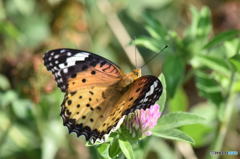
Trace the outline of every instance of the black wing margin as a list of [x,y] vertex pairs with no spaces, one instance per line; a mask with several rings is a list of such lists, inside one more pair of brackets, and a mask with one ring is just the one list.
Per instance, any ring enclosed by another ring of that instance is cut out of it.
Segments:
[[[130,84],[129,88],[119,100],[123,102],[123,97],[125,100],[127,95],[131,100],[131,95],[134,95],[134,93],[130,93],[140,90],[138,95],[136,96],[135,97],[133,104],[127,109],[126,109],[120,113],[120,118],[117,118],[113,125],[109,126],[106,131],[101,132],[96,129],[93,130],[89,127],[82,124],[77,124],[76,121],[65,116],[65,111],[67,111],[65,107],[62,107],[61,115],[63,119],[65,127],[66,126],[68,127],[69,133],[74,132],[79,136],[84,135],[86,139],[86,140],[90,140],[94,144],[96,140],[101,139],[99,140],[105,139],[104,135],[111,133],[111,132],[115,127],[115,129],[121,125],[122,120],[124,116],[129,114],[135,111],[135,110],[144,109],[144,110],[148,108],[152,105],[158,100],[162,93],[162,85],[160,81],[157,77],[149,75],[145,76],[143,76],[138,79],[131,84]],[[118,106],[122,106],[120,105],[114,105],[114,111],[118,113]],[[109,117],[111,117],[111,114],[109,114]]]
[[[151,75],[147,75],[141,77],[132,83],[132,85],[137,85],[141,84],[141,88],[142,88],[139,96],[134,102],[132,106],[124,112],[124,115],[128,115],[128,114],[133,112],[138,109],[144,109],[144,110],[148,108],[152,105],[156,103],[160,97],[162,93],[163,87],[162,89],[162,85],[160,81],[157,77]],[[142,80],[145,80],[145,82],[138,82]]]
[[63,49],[57,49],[48,51],[43,57],[44,63],[44,64],[49,72],[50,70],[54,76],[58,86],[63,92],[66,92],[68,86],[67,85],[67,79],[71,77],[73,77],[79,72],[81,72],[87,69],[92,66],[94,67],[98,64],[104,64],[108,63],[114,65],[119,68],[117,65],[106,59],[93,53],[82,50],[71,49],[65,48],[61,48]]

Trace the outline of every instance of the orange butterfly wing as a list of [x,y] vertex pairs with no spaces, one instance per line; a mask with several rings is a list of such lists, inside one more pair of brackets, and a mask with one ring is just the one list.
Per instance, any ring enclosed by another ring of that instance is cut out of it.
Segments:
[[[124,74],[120,71],[119,67],[108,60],[95,54],[86,51],[71,49],[55,49],[57,50],[52,50],[46,53],[43,58],[44,60],[44,64],[49,72],[50,70],[54,76],[58,86],[63,92],[74,90],[83,87],[90,85],[110,85],[115,83],[121,80]],[[72,82],[76,79],[80,80],[75,83]]]
[[100,65],[102,64],[98,64],[94,67],[91,67],[82,72],[76,74],[75,76],[68,79],[68,91],[73,91],[77,90],[81,88],[92,86],[110,86],[115,84],[121,80],[122,76],[120,72],[114,65],[108,64]]
[[144,109],[148,108],[155,103],[158,99],[162,91],[161,84],[157,78],[153,76],[143,76],[138,79],[131,84],[128,89],[120,91],[114,86],[110,87],[101,86],[97,86],[93,88],[88,87],[66,94],[62,107],[61,115],[64,121],[64,125],[66,125],[70,132],[76,132],[78,136],[84,135],[88,141],[90,139],[96,142],[96,139],[102,139],[104,135],[109,133],[112,128],[116,126],[119,121],[123,116],[135,111],[137,109]]
[[159,98],[162,92],[162,86],[160,82],[156,77],[152,76],[142,76],[133,82],[129,87],[121,96],[114,105],[114,107],[110,107],[109,111],[107,113],[109,114],[106,119],[103,123],[99,123],[102,125],[98,125],[100,131],[105,131],[107,127],[108,132],[114,127],[123,116],[133,112],[137,109],[146,109],[148,108],[156,102]]
[[61,115],[65,124],[68,128],[70,132],[75,132],[78,136],[83,135],[89,140],[95,141],[98,139],[102,139],[104,135],[109,133],[117,124],[122,117],[138,109],[146,109],[156,102],[161,94],[162,90],[161,82],[155,76],[144,76],[139,78],[125,88],[121,83],[125,83],[125,76],[116,65],[101,57],[91,53],[84,51],[68,49],[61,49],[59,50],[53,50],[47,53],[44,58],[44,62],[48,70],[49,70],[54,74],[59,87],[66,93],[62,106]]

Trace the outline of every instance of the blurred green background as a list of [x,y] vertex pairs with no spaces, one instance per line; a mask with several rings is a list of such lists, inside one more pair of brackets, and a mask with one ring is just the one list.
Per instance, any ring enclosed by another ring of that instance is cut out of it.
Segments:
[[[42,56],[47,50],[66,47],[87,50],[96,53],[109,59],[120,66],[125,72],[129,72],[137,65],[143,65],[153,56],[160,53],[144,67],[144,73],[159,75],[162,71],[166,77],[167,91],[167,101],[164,113],[182,111],[193,112],[207,118],[207,122],[203,124],[194,124],[181,127],[181,130],[193,138],[196,143],[192,144],[152,137],[148,137],[134,149],[136,158],[157,159],[157,158],[174,159],[211,158],[208,151],[240,151],[240,70],[240,57],[239,53],[240,43],[239,37],[240,21],[240,1],[221,0],[215,1],[197,0],[73,0],[0,0],[0,149],[0,159],[76,159],[105,158],[93,147],[86,147],[81,139],[76,138],[75,134],[69,135],[60,118],[60,104],[63,98],[63,93],[57,88],[53,78],[43,65]],[[225,159],[232,158],[240,156],[220,156]],[[115,156],[115,158],[125,158],[122,156]],[[169,48],[163,49],[167,44]],[[129,46],[132,50],[128,50]]]

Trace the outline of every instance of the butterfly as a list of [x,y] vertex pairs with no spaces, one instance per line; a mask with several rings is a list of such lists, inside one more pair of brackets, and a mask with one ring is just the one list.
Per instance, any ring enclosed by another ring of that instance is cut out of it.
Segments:
[[103,57],[87,51],[65,48],[48,51],[43,57],[44,63],[48,71],[52,72],[59,88],[65,93],[64,99],[61,105],[61,112],[60,114],[63,120],[63,124],[68,128],[69,133],[74,132],[79,136],[84,135],[87,141],[104,140],[106,136],[116,127],[120,125],[124,117],[125,116],[139,109],[147,109],[158,100],[162,92],[162,85],[160,81],[157,77],[151,75],[141,76],[141,69],[136,69],[129,73],[125,74],[117,65]]

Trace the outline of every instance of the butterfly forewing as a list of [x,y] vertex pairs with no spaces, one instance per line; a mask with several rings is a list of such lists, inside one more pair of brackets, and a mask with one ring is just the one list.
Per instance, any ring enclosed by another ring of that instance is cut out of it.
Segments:
[[[57,50],[52,50],[47,52],[43,58],[44,59],[44,63],[48,70],[51,71],[54,76],[58,86],[61,90],[65,92],[68,88],[68,84],[69,84],[68,80],[71,80],[71,78],[75,79],[76,76],[83,78],[78,80],[82,80],[82,84],[78,83],[79,87],[83,86],[87,85],[86,84],[85,80],[91,81],[94,85],[96,83],[95,80],[99,78],[94,76],[96,75],[97,77],[97,73],[102,73],[104,74],[98,76],[100,76],[105,75],[104,80],[101,80],[102,83],[105,83],[109,81],[114,81],[113,83],[121,79],[122,74],[119,68],[116,64],[114,64],[108,60],[95,54],[86,51],[71,49],[55,49]],[[86,79],[87,77],[90,78],[94,78],[94,80],[92,79]],[[87,71],[89,74],[85,75]]]

